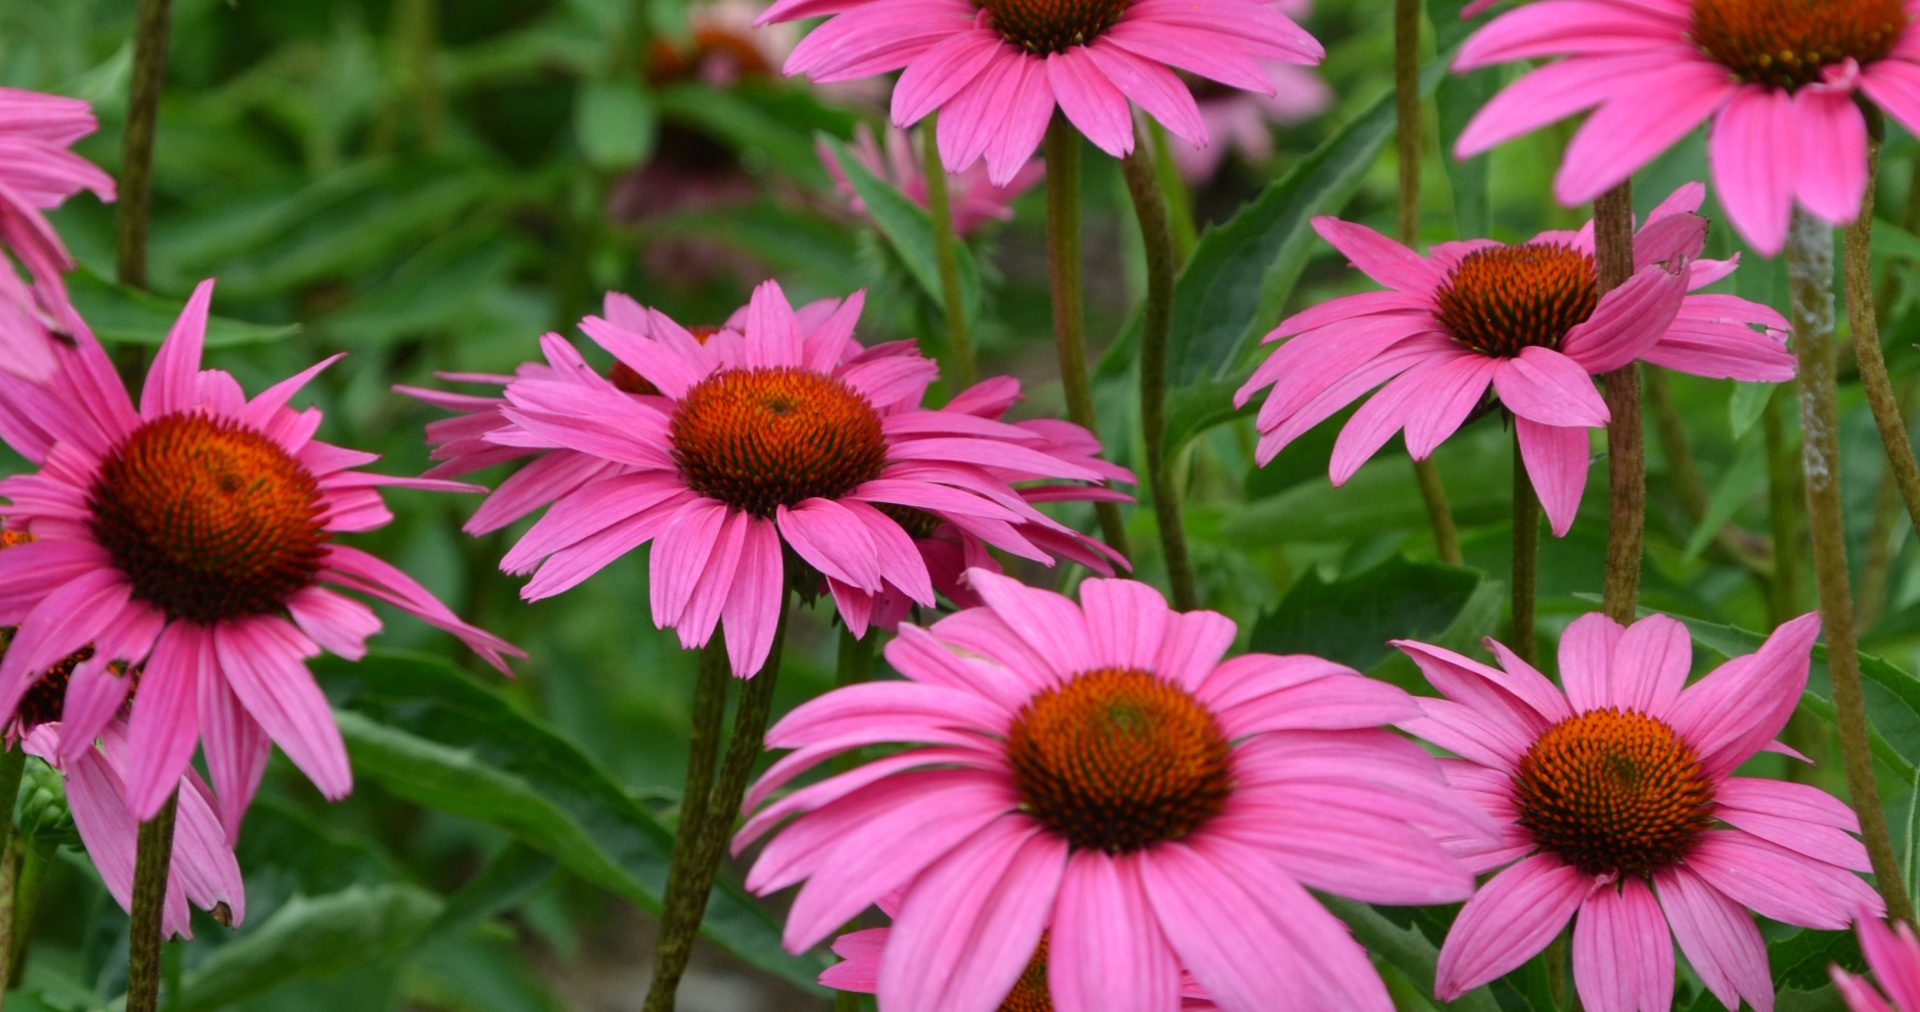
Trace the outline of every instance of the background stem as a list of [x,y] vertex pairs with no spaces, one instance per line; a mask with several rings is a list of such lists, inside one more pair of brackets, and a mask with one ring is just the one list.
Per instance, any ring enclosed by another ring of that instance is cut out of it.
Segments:
[[975,356],[960,287],[955,235],[949,193],[949,183],[939,152],[936,129],[938,112],[928,115],[922,126],[922,170],[925,177],[937,265],[941,283],[944,314],[959,387],[963,389],[974,384],[978,376]]
[[170,797],[152,819],[140,825],[137,838],[135,875],[132,902],[127,999],[126,1012],[156,1012],[162,974],[163,916],[173,848],[177,793]]
[[1167,132],[1158,120],[1146,117],[1145,129],[1151,142],[1155,169],[1161,189],[1166,196],[1171,229],[1177,256],[1176,264],[1184,264],[1191,255],[1197,241],[1197,232],[1193,214],[1191,195],[1173,157]]
[[1916,463],[1908,427],[1902,415],[1899,398],[1890,379],[1879,338],[1871,269],[1871,234],[1880,149],[1880,118],[1877,112],[1869,120],[1872,129],[1868,152],[1868,183],[1856,222],[1846,230],[1844,269],[1847,311],[1859,374],[1884,450],[1891,478],[1896,485],[1916,530],[1920,530],[1920,464]]
[[1850,798],[1858,816],[1878,887],[1892,918],[1911,922],[1913,910],[1885,822],[1869,749],[1847,566],[1841,486],[1834,348],[1833,252],[1832,228],[1795,209],[1790,231],[1787,260],[1803,434],[1803,460],[1816,583],[1826,639],[1836,718]]
[[[1622,623],[1632,622],[1636,614],[1643,550],[1646,494],[1639,365],[1631,364],[1602,377],[1603,391],[1611,418],[1607,431],[1609,454],[1609,529],[1603,588],[1603,608],[1608,615]],[[1630,182],[1623,182],[1594,201],[1597,284],[1602,295],[1625,282],[1633,274],[1633,239],[1634,227]]]
[[1512,627],[1507,641],[1510,648],[1523,659],[1532,662],[1536,651],[1535,606],[1541,509],[1538,498],[1531,484],[1516,435],[1513,443],[1511,610]]
[[139,0],[134,43],[134,58],[119,174],[116,222],[116,249],[117,277],[123,284],[142,289],[148,288],[147,242],[151,199],[151,170],[157,116],[167,46],[171,0]]
[[[1062,385],[1069,419],[1098,436],[1099,430],[1093,404],[1085,351],[1079,195],[1080,167],[1080,139],[1062,115],[1056,114],[1048,128],[1044,148],[1046,164],[1045,186],[1050,293]],[[1105,544],[1124,556],[1130,556],[1125,529],[1117,504],[1105,502],[1095,504]]]
[[1199,607],[1177,491],[1172,479],[1166,444],[1167,343],[1175,269],[1175,252],[1162,196],[1145,143],[1136,143],[1133,151],[1121,160],[1122,171],[1141,231],[1146,255],[1147,291],[1143,317],[1140,369],[1141,414],[1147,463],[1147,480],[1175,607],[1184,611]]

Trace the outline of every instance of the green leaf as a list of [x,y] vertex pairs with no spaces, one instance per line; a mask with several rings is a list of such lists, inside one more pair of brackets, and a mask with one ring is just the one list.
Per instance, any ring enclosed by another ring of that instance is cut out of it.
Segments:
[[1769,401],[1777,389],[1777,385],[1768,383],[1736,382],[1734,391],[1729,401],[1729,420],[1732,437],[1739,441],[1760,420]]
[[548,881],[556,866],[555,858],[522,843],[513,843],[493,858],[481,872],[448,898],[441,912],[420,936],[416,944],[424,945],[437,939],[451,936],[504,910],[512,908]]
[[[1344,486],[1336,487],[1324,480],[1308,481],[1250,503],[1224,525],[1229,541],[1249,545],[1336,543],[1375,536],[1382,531],[1424,529],[1429,520],[1412,471],[1404,457],[1388,455],[1363,466]],[[1509,484],[1503,480],[1456,482],[1449,485],[1450,506],[1462,527],[1491,523],[1510,516]],[[1450,446],[1435,457],[1443,471],[1454,474],[1501,474],[1510,466],[1505,459],[1509,451],[1492,440],[1456,440],[1460,446]]]
[[652,154],[659,133],[659,112],[651,96],[635,80],[622,79],[592,81],[579,90],[574,111],[574,124],[576,136],[588,164],[597,169],[610,172],[626,170],[642,163]]
[[1865,963],[1854,931],[1823,931],[1807,929],[1768,945],[1768,960],[1776,990],[1816,990],[1829,984],[1828,966],[1836,963],[1850,972],[1860,973],[1865,971]]
[[397,952],[419,935],[441,909],[441,901],[426,890],[401,883],[368,887],[356,885],[341,892],[316,898],[295,897],[267,920],[222,946],[185,977],[177,1007],[182,1012],[224,1008],[298,979],[347,971]]
[[[1252,628],[1250,650],[1282,654],[1303,653],[1317,655],[1365,672],[1393,654],[1386,641],[1398,638],[1432,640],[1451,629],[1467,610],[1487,598],[1487,580],[1477,571],[1434,563],[1418,563],[1397,556],[1360,573],[1330,582],[1311,572],[1296,582],[1276,608],[1260,617]],[[1497,611],[1499,594],[1491,594]]]
[[[945,300],[935,252],[932,220],[928,211],[892,185],[877,178],[836,139],[822,135],[820,141],[830,149],[871,220],[911,274],[935,305],[944,308]],[[969,248],[956,240],[955,245],[963,310],[970,320],[975,315],[980,299],[979,269]]]
[[1436,97],[1440,158],[1452,190],[1455,225],[1463,237],[1489,236],[1492,227],[1490,153],[1466,159],[1453,157],[1454,146],[1470,120],[1495,94],[1503,80],[1503,68],[1489,67],[1463,74],[1449,75],[1438,85]]
[[[83,266],[66,277],[71,300],[97,338],[104,344],[132,344],[154,346],[161,344],[184,306],[185,300],[174,300],[133,289],[105,279]],[[205,347],[214,348],[264,343],[283,339],[299,332],[299,325],[268,326],[245,323],[210,315],[205,337]]]
[[1167,423],[1166,452],[1170,455],[1177,453],[1191,440],[1215,427],[1232,421],[1240,412],[1233,404],[1234,393],[1246,382],[1252,370],[1246,369],[1224,379],[1207,378],[1178,388],[1170,392],[1167,405]]
[[[658,911],[672,848],[672,833],[610,779],[600,766],[545,724],[516,710],[505,697],[431,657],[376,652],[356,664],[329,658],[315,663],[316,672],[336,702],[336,715],[358,775],[422,806],[488,822],[508,831],[526,845],[557,859],[563,867],[652,911]],[[787,955],[780,946],[778,924],[760,904],[724,876],[711,899],[702,931],[745,961],[809,987],[825,962],[816,957]]]
[[[1366,947],[1373,956],[1399,969],[1431,999],[1437,964],[1438,949],[1415,927],[1403,927],[1367,904],[1322,893],[1320,900],[1329,910],[1352,928],[1356,940]],[[1444,1007],[1450,1012],[1499,1012],[1501,1006],[1484,986],[1465,993]]]
[[1683,558],[1690,562],[1698,558],[1717,534],[1765,483],[1767,462],[1764,442],[1750,441],[1740,449],[1739,455],[1721,477],[1712,492],[1701,520],[1695,527],[1685,547]]

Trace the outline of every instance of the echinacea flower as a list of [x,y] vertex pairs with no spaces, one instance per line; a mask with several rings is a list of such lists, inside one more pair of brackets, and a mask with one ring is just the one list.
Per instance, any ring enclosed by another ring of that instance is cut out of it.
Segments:
[[[1271,93],[1256,93],[1204,81],[1193,90],[1209,143],[1200,146],[1176,139],[1168,145],[1179,172],[1189,183],[1200,183],[1212,178],[1230,150],[1252,163],[1263,165],[1272,158],[1274,147],[1272,128],[1305,122],[1329,109],[1333,100],[1332,90],[1315,71],[1291,63],[1267,62],[1263,68],[1271,80]],[[1310,13],[1310,0],[1269,0],[1282,14],[1299,22]]]
[[1860,918],[1857,930],[1862,953],[1880,988],[1877,992],[1872,984],[1835,966],[1829,966],[1830,977],[1851,1012],[1920,1012],[1920,944],[1911,925],[1900,921],[1890,927],[1874,915]]
[[[60,772],[75,830],[109,892],[124,910],[131,910],[138,825],[124,798],[130,758],[124,723],[125,703],[116,703],[106,712],[97,712],[103,695],[77,696],[69,707],[68,690],[77,669],[95,657],[90,644],[39,672],[7,723],[3,747],[18,747]],[[162,911],[162,932],[169,936],[191,937],[188,903],[214,912],[228,924],[240,924],[246,913],[244,886],[230,840],[213,808],[213,795],[195,771],[188,770],[178,783],[180,800],[167,894]],[[113,662],[107,675],[129,683],[125,695],[135,695],[141,670]],[[31,534],[0,530],[0,551],[33,541]],[[9,648],[17,629],[0,627],[0,657]],[[69,736],[79,739],[79,747],[63,746]]]
[[[1044,174],[1043,162],[1029,162],[1004,187],[990,182],[983,168],[977,165],[949,179],[951,220],[954,234],[963,237],[990,221],[1008,221],[1013,215],[1011,204],[1015,199],[1040,181]],[[905,132],[897,128],[887,129],[884,152],[866,124],[857,125],[849,152],[870,173],[896,187],[909,199],[924,208],[929,202],[926,174]],[[855,192],[831,147],[822,141],[818,147],[818,154],[841,194],[855,213],[866,214],[866,207]]]
[[[44,214],[84,188],[104,200],[115,199],[113,178],[67,149],[98,126],[87,101],[0,87],[0,370],[34,380],[44,379],[54,370],[53,342],[85,332],[85,325],[71,304],[61,275],[75,267],[72,259]],[[8,255],[25,270],[29,281],[24,283],[6,260]]]
[[1235,395],[1240,407],[1262,388],[1273,387],[1257,416],[1259,463],[1268,463],[1292,441],[1377,386],[1382,388],[1352,416],[1335,444],[1329,473],[1338,486],[1402,429],[1410,456],[1423,460],[1478,411],[1489,388],[1511,414],[1527,472],[1557,537],[1569,531],[1584,489],[1588,470],[1588,430],[1607,424],[1610,415],[1591,378],[1639,361],[1701,376],[1758,381],[1791,380],[1795,361],[1784,345],[1787,320],[1770,308],[1729,295],[1689,293],[1730,275],[1738,262],[1695,259],[1704,246],[1705,221],[1693,214],[1705,195],[1695,182],[1681,187],[1650,214],[1635,239],[1635,275],[1602,297],[1596,282],[1591,221],[1579,232],[1545,232],[1520,245],[1480,240],[1435,245],[1423,256],[1365,227],[1328,217],[1314,219],[1314,228],[1367,276],[1391,290],[1341,297],[1306,310],[1281,323],[1265,341],[1284,341]]
[[1485,106],[1462,133],[1455,150],[1464,158],[1584,110],[1594,110],[1569,144],[1556,179],[1556,196],[1566,204],[1582,203],[1617,185],[1709,118],[1708,160],[1713,182],[1734,227],[1763,255],[1781,250],[1795,205],[1821,220],[1844,225],[1857,217],[1867,182],[1867,125],[1855,98],[1871,101],[1910,130],[1920,131],[1920,3],[1915,0],[1536,0],[1492,19],[1465,42],[1454,65],[1458,70],[1564,54],[1564,59],[1528,72]]
[[703,646],[721,625],[734,674],[746,678],[759,671],[770,651],[787,580],[787,551],[805,564],[800,590],[825,584],[848,625],[862,632],[876,596],[895,592],[929,608],[935,603],[930,573],[901,516],[952,525],[1003,551],[1050,565],[1054,558],[1024,533],[1032,529],[1070,533],[1010,487],[1007,471],[1041,479],[1100,482],[1108,472],[1051,452],[1045,433],[967,413],[919,406],[938,368],[903,342],[864,350],[851,336],[865,298],[857,292],[812,330],[805,330],[776,282],[755,289],[741,331],[719,330],[700,340],[658,311],[649,311],[645,333],[590,316],[581,328],[646,386],[623,388],[589,367],[556,335],[547,336],[548,371],[518,377],[506,387],[505,427],[486,433],[486,441],[522,448],[571,451],[584,464],[615,467],[583,483],[570,473],[518,491],[554,504],[501,561],[507,572],[534,573],[521,595],[532,601],[565,591],[623,555],[651,541],[651,607],[657,626],[674,628],[687,649]]
[[[333,358],[247,399],[231,374],[199,368],[212,284],[199,285],[153,360],[136,410],[100,345],[89,337],[55,351],[61,366],[45,387],[0,378],[0,437],[40,470],[0,480],[6,523],[36,539],[0,553],[0,623],[19,627],[0,667],[0,713],[13,714],[36,684],[36,674],[91,643],[96,653],[74,669],[64,697],[70,723],[77,708],[97,721],[119,709],[133,686],[108,668],[116,660],[143,670],[128,722],[128,805],[138,819],[150,819],[176,789],[202,741],[226,831],[234,837],[275,742],[329,799],[346,795],[353,781],[342,737],[305,661],[324,650],[356,660],[381,624],[371,608],[333,588],[364,594],[448,630],[502,671],[512,646],[462,621],[417,582],[377,556],[334,540],[337,534],[375,529],[392,520],[377,490],[382,486],[467,490],[452,483],[378,475],[359,470],[376,456],[317,441],[320,411],[291,409],[287,402]],[[63,734],[64,758],[91,747],[92,733]]]
[[[776,827],[746,879],[762,895],[798,884],[782,937],[790,951],[804,951],[892,891],[902,896],[875,980],[882,1006],[939,1012],[989,1012],[1026,972],[1043,936],[1053,1008],[1177,1010],[1183,967],[1223,1010],[1275,1008],[1385,1010],[1392,1004],[1365,952],[1307,889],[1394,905],[1449,902],[1471,891],[1471,878],[1435,837],[1477,838],[1490,828],[1469,803],[1443,789],[1433,757],[1380,725],[1410,718],[1417,706],[1403,691],[1316,657],[1251,654],[1224,660],[1236,625],[1216,612],[1177,613],[1147,584],[1096,578],[1080,584],[1079,602],[977,569],[967,579],[985,603],[922,628],[904,625],[884,653],[906,680],[841,687],[798,707],[767,733],[768,748],[794,750],[774,763],[745,800],[754,813],[733,841],[736,852]],[[883,745],[888,755],[778,796],[796,776],[848,750]]]
[[984,156],[991,182],[1006,186],[1033,156],[1057,107],[1094,146],[1118,158],[1133,150],[1133,104],[1193,145],[1206,145],[1208,136],[1193,97],[1174,69],[1264,95],[1275,89],[1262,63],[1314,64],[1325,54],[1319,43],[1267,0],[980,0],[778,0],[760,17],[760,24],[830,15],[795,48],[783,70],[822,83],[857,79],[902,69],[892,97],[892,122],[905,128],[938,109],[937,141],[947,170],[959,173]]
[[1772,1009],[1773,992],[1765,947],[1748,909],[1774,920],[1824,930],[1843,929],[1861,909],[1884,909],[1871,888],[1856,873],[1870,867],[1851,808],[1810,785],[1733,775],[1738,766],[1772,743],[1800,701],[1820,621],[1811,613],[1780,626],[1754,654],[1734,658],[1689,687],[1692,647],[1683,624],[1653,615],[1624,628],[1603,614],[1588,614],[1569,625],[1559,645],[1561,688],[1498,642],[1488,641],[1499,669],[1424,643],[1396,641],[1445,698],[1420,700],[1424,715],[1400,726],[1459,757],[1445,761],[1449,782],[1503,827],[1495,846],[1457,849],[1480,871],[1502,868],[1463,907],[1440,950],[1436,991],[1443,1001],[1506,973],[1542,950],[1571,919],[1573,971],[1580,999],[1595,1012],[1668,1009],[1674,986],[1674,939],[1710,992],[1731,1010],[1743,999],[1762,1012]]

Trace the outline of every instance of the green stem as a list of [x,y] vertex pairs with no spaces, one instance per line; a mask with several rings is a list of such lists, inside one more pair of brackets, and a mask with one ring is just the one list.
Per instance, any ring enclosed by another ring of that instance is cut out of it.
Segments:
[[[1875,626],[1885,605],[1888,585],[1895,556],[1903,540],[1895,536],[1898,518],[1903,514],[1900,490],[1891,472],[1883,475],[1877,486],[1867,553],[1859,583],[1857,627],[1864,634]],[[1896,391],[1897,404],[1904,410],[1911,405],[1916,388],[1916,376],[1904,377]]]
[[4,1007],[7,983],[12,977],[13,955],[17,942],[15,913],[20,895],[19,868],[24,839],[14,827],[13,815],[24,770],[26,756],[24,747],[17,745],[0,754],[0,820],[0,1008]]
[[773,691],[781,666],[790,595],[783,594],[769,660],[759,673],[743,682],[732,733],[712,784],[700,823],[691,826],[683,819],[675,846],[674,863],[686,868],[675,889],[675,877],[670,873],[652,979],[643,1006],[645,1012],[670,1012],[697,935],[731,830],[755,763],[762,754]]
[[1816,583],[1828,652],[1836,720],[1849,792],[1879,889],[1892,919],[1912,922],[1913,910],[1884,817],[1869,749],[1847,563],[1842,504],[1834,348],[1832,228],[1795,209],[1790,230],[1787,258],[1803,435],[1803,458]]
[[20,982],[32,935],[32,929],[52,851],[52,846],[35,843],[25,846],[15,890],[12,926],[12,945],[4,957],[8,960],[6,977],[0,981],[0,995]]
[[[133,66],[117,187],[116,236],[116,265],[119,282],[142,291],[148,288],[148,239],[151,199],[152,157],[169,30],[170,0],[139,0],[135,29]],[[144,370],[145,353],[138,344],[125,344],[115,350],[116,367],[130,382]]]
[[1916,463],[1908,428],[1880,346],[1871,275],[1871,232],[1880,149],[1881,118],[1876,109],[1869,117],[1871,136],[1868,151],[1869,176],[1859,216],[1846,231],[1844,267],[1847,310],[1859,374],[1887,458],[1889,473],[1897,487],[1916,530],[1920,532],[1920,463]]
[[1171,227],[1178,264],[1184,264],[1190,258],[1197,243],[1197,230],[1192,208],[1191,194],[1172,154],[1167,131],[1158,120],[1148,117],[1146,121],[1146,130],[1151,141],[1156,175],[1162,190],[1166,195]]
[[[1080,210],[1080,138],[1063,116],[1057,113],[1049,126],[1044,145],[1046,168],[1046,215],[1050,289],[1056,346],[1069,419],[1098,436],[1099,430],[1094,409],[1085,351]],[[1095,505],[1105,543],[1124,556],[1130,556],[1125,529],[1117,504],[1104,501]]]
[[[1603,377],[1603,391],[1611,419],[1607,429],[1608,444],[1610,516],[1602,602],[1606,613],[1620,623],[1632,622],[1636,614],[1644,542],[1645,496],[1644,437],[1642,428],[1640,375],[1637,364],[1630,364]],[[1597,280],[1602,295],[1624,283],[1633,273],[1633,220],[1630,183],[1625,182],[1597,198],[1594,205]]]
[[174,842],[174,829],[178,798],[177,793],[170,797],[152,819],[140,825],[137,835],[135,877],[133,886],[127,997],[125,1007],[128,1012],[156,1012],[163,970],[161,952],[164,942],[162,923]]
[[1142,144],[1136,143],[1134,150],[1121,160],[1122,172],[1139,224],[1145,248],[1147,291],[1143,316],[1140,370],[1141,413],[1147,464],[1148,491],[1152,499],[1175,608],[1184,611],[1199,607],[1182,519],[1179,495],[1171,476],[1166,441],[1167,346],[1175,269],[1175,253],[1165,205],[1150,159]]
[[938,148],[935,113],[927,117],[922,127],[922,170],[926,178],[927,194],[946,325],[960,388],[970,387],[977,381],[977,368],[960,287],[957,253],[947,178]]
[[1766,405],[1762,417],[1769,473],[1769,507],[1772,549],[1771,577],[1768,588],[1769,611],[1772,625],[1782,624],[1805,610],[1800,580],[1805,568],[1806,509],[1807,501],[1803,474],[1799,464],[1798,449],[1788,425],[1788,412],[1793,395],[1789,388],[1783,386],[1776,389]]
[[1511,631],[1508,646],[1523,659],[1533,662],[1536,650],[1535,612],[1541,509],[1537,495],[1531,484],[1516,433],[1513,444],[1512,500]]

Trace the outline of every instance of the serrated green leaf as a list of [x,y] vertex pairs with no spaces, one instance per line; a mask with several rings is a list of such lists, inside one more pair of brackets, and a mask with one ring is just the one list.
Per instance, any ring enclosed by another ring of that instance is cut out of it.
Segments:
[[[614,783],[593,760],[542,722],[518,711],[506,698],[432,657],[375,652],[356,664],[328,658],[315,662],[316,672],[336,703],[336,716],[358,775],[418,804],[500,826],[528,846],[555,857],[567,870],[657,912],[672,849],[672,832]],[[778,924],[761,905],[723,875],[712,896],[703,929],[709,938],[748,962],[809,988],[825,963],[815,956],[788,956],[780,946]]]
[[659,111],[651,95],[630,79],[593,80],[583,86],[576,97],[574,124],[576,138],[588,164],[599,170],[611,172],[633,168],[651,157],[659,132]]
[[[1323,894],[1321,900],[1333,914],[1352,927],[1355,938],[1375,957],[1399,969],[1431,999],[1439,950],[1416,928],[1400,926],[1367,904]],[[1480,987],[1466,993],[1444,1006],[1450,1012],[1499,1012],[1500,1006],[1486,987]]]
[[1859,973],[1865,970],[1864,960],[1854,931],[1823,931],[1807,929],[1768,945],[1768,960],[1776,990],[1816,990],[1829,984],[1828,967],[1834,963],[1851,972]]
[[[892,185],[877,178],[837,140],[823,135],[819,141],[832,151],[849,183],[865,207],[866,213],[912,276],[935,305],[944,308],[945,300],[935,252],[932,220],[928,211]],[[969,320],[977,313],[980,296],[979,269],[968,246],[956,240],[955,246],[963,311]]]
[[[89,328],[103,344],[127,344],[157,346],[163,342],[185,304],[185,300],[174,300],[121,285],[82,267],[66,276],[70,298]],[[245,323],[218,316],[209,316],[204,346],[214,348],[266,343],[287,338],[301,331],[299,325],[268,326]]]

